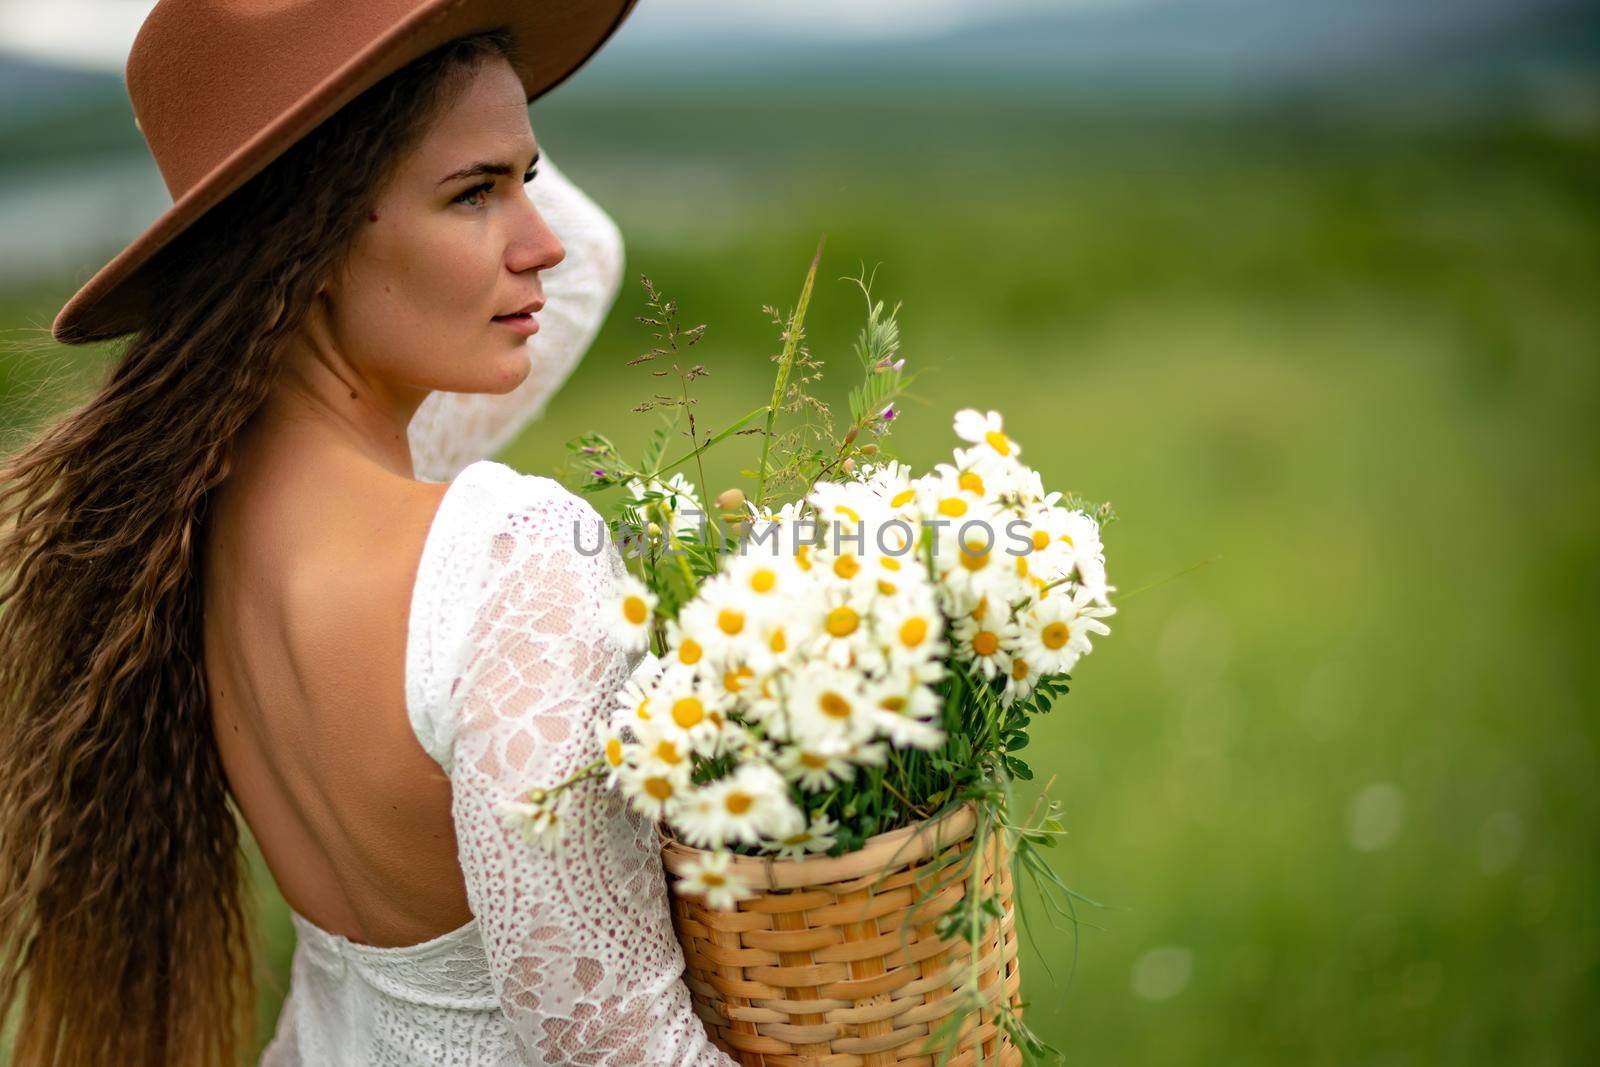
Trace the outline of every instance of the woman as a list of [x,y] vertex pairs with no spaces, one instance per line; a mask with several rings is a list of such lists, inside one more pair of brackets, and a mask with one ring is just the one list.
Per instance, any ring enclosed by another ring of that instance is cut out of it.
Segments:
[[578,551],[572,526],[596,521],[593,510],[549,480],[520,474],[486,457],[534,414],[587,345],[618,292],[621,243],[608,219],[551,167],[529,124],[526,103],[569,74],[611,34],[630,4],[304,0],[288,5],[162,0],[142,29],[127,70],[136,111],[176,205],[80,291],[56,319],[56,337],[75,342],[131,334],[100,394],[8,461],[0,486],[0,694],[0,1011],[20,1004],[11,1063],[211,1066],[238,1062],[251,1033],[250,887],[229,799],[246,820],[292,912],[298,938],[288,996],[264,1065],[728,1064],[690,1009],[652,828],[592,781],[573,800],[565,845],[553,858],[500,816],[504,803],[595,758],[598,722],[633,661],[608,638],[597,611],[621,563]]

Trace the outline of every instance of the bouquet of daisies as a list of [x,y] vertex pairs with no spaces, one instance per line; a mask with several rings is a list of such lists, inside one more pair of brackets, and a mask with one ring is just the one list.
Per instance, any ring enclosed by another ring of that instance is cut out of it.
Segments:
[[[609,780],[637,810],[668,824],[680,840],[712,851],[697,876],[680,885],[730,907],[741,890],[727,875],[728,850],[797,857],[813,852],[841,852],[886,826],[884,807],[913,814],[945,798],[917,784],[944,780],[917,772],[970,756],[986,701],[1003,712],[1043,691],[1054,695],[1112,612],[1098,521],[1044,488],[995,413],[966,410],[955,416],[955,432],[965,446],[920,478],[898,461],[861,464],[844,480],[817,483],[805,498],[776,512],[749,504],[715,571],[696,581],[694,594],[666,616],[649,570],[627,578],[610,623],[628,644],[656,649],[625,688],[613,719],[601,728]],[[634,481],[629,486],[664,542],[687,535],[684,516],[697,514],[692,486]]]
[[[639,405],[668,415],[638,461],[629,461],[603,434],[588,433],[571,444],[586,491],[612,491],[611,534],[630,568],[609,620],[620,639],[647,655],[598,729],[604,756],[571,780],[542,790],[519,811],[530,830],[550,844],[559,840],[561,795],[572,783],[596,776],[625,794],[629,804],[705,855],[676,886],[717,908],[732,908],[748,893],[729,869],[732,854],[793,858],[852,851],[873,836],[976,801],[985,829],[1010,833],[1014,852],[1045,889],[1073,896],[1037,857],[1062,831],[1056,803],[1024,820],[1011,813],[1011,782],[1033,776],[1019,754],[1028,742],[1028,723],[1067,691],[1068,676],[1113,612],[1100,529],[1113,518],[1110,508],[1046,489],[996,412],[958,411],[950,460],[919,474],[884,451],[911,379],[899,354],[899,327],[861,278],[869,315],[855,347],[862,373],[844,422],[811,393],[822,367],[803,342],[803,321],[818,264],[814,258],[796,309],[784,317],[767,308],[783,339],[771,401],[710,434],[698,426],[690,386],[707,372],[686,356],[705,328],[681,331],[674,308],[645,279],[658,346],[637,360],[662,377],[675,375],[683,388]],[[687,471],[712,447],[759,433],[760,457],[747,473],[754,493],[729,488],[711,506]],[[946,924],[950,931],[976,930],[989,902],[970,896]]]

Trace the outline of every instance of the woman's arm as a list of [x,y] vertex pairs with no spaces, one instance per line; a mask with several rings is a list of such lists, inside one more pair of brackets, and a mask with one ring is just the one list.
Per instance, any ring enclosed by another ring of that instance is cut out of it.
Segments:
[[734,1061],[711,1044],[682,979],[685,961],[673,930],[655,827],[628,807],[621,794],[592,779],[572,788],[563,809],[564,838],[553,852],[533,841],[503,809],[535,786],[551,786],[601,756],[596,730],[635,659],[608,634],[601,607],[621,569],[614,549],[585,556],[600,535],[595,509],[547,479],[521,476],[512,499],[496,512],[487,594],[478,608],[449,702],[454,724],[449,760],[460,862],[503,1010],[527,1063],[648,1067],[667,1064],[732,1065]]
[[491,457],[510,442],[542,411],[552,394],[563,384],[592,343],[619,293],[624,263],[623,238],[614,221],[556,167],[546,150],[541,156],[537,176],[528,188],[531,199],[567,248],[562,262],[542,275],[546,304],[539,314],[540,330],[526,341],[534,365],[527,379],[506,395],[433,392],[423,401],[408,429],[416,478],[429,481],[448,481],[473,460]]

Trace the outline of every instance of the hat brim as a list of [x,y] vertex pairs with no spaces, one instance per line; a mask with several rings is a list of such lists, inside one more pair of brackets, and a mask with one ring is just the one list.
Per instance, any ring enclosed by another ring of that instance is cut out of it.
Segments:
[[570,77],[614,34],[638,0],[473,0],[433,0],[422,5],[360,51],[199,181],[77,291],[58,313],[51,330],[55,340],[68,344],[84,344],[109,339],[140,328],[156,279],[149,265],[157,252],[277,157],[367,88],[417,58],[455,38],[501,26],[508,27],[520,45],[515,66],[530,103]]

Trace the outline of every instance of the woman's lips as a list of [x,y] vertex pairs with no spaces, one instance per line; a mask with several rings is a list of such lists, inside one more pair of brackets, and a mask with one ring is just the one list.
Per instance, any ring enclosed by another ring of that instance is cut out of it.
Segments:
[[532,313],[517,313],[509,315],[492,317],[492,321],[503,325],[525,336],[530,336],[540,329],[538,321]]

